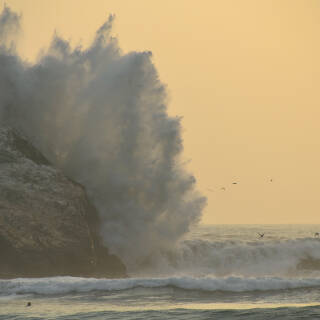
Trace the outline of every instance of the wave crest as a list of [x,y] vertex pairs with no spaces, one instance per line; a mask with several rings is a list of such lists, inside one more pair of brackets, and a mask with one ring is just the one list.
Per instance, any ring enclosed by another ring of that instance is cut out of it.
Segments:
[[320,286],[320,278],[306,278],[296,279],[272,277],[253,278],[233,277],[220,278],[208,277],[201,278],[183,277],[157,278],[142,278],[120,279],[104,279],[65,277],[55,277],[53,278],[24,279],[0,280],[0,290],[2,295],[23,294],[46,294],[44,295],[77,293],[95,291],[117,291],[138,288],[138,287],[147,288],[173,287],[186,290],[209,291],[223,291],[234,292],[257,291],[279,290],[305,288],[312,288]]
[[217,277],[222,277],[234,275],[248,277],[274,276],[287,277],[297,277],[311,274],[315,276],[320,274],[320,243],[319,239],[309,238],[302,238],[300,239],[295,239],[263,241],[245,241],[241,240],[233,241],[228,240],[222,241],[217,241],[198,239],[187,240],[180,242],[180,244],[170,251],[166,251],[155,257],[151,267],[146,266],[143,272],[134,274],[138,275],[147,274],[157,276],[165,276],[171,274],[179,275],[202,276],[209,275]]

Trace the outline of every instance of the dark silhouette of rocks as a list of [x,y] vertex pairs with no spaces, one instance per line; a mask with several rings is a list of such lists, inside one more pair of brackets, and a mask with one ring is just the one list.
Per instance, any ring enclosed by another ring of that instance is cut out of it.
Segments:
[[103,244],[99,234],[99,218],[96,210],[90,203],[82,186],[66,177],[61,171],[53,167],[41,153],[16,131],[6,127],[0,127],[0,278],[25,277],[39,277],[63,275],[105,277],[124,277],[126,273],[125,267],[118,257],[111,255]]

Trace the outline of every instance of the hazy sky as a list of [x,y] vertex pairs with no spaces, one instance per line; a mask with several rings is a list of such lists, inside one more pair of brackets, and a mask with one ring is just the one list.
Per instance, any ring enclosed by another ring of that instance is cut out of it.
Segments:
[[23,34],[18,50],[29,59],[33,59],[41,47],[47,46],[55,30],[75,44],[88,43],[97,29],[106,19],[110,12],[116,14],[115,34],[125,52],[133,50],[151,50],[161,78],[168,86],[170,98],[169,114],[183,116],[184,158],[191,160],[187,167],[196,175],[199,190],[208,197],[208,204],[203,217],[203,223],[320,223],[320,111],[319,106],[320,58],[320,0],[314,0],[158,0],[6,0],[6,4],[23,15]]

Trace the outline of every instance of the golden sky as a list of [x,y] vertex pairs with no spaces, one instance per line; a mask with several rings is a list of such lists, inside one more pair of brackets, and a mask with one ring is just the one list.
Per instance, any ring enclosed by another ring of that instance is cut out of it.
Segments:
[[196,175],[199,190],[208,197],[208,204],[203,217],[203,223],[320,223],[320,111],[319,107],[320,69],[320,0],[314,0],[98,0],[6,0],[6,4],[23,15],[23,36],[18,49],[31,61],[41,48],[47,46],[54,32],[72,41],[73,45],[88,43],[97,29],[106,19],[109,13],[116,13],[115,35],[119,37],[120,45],[125,52],[133,50],[151,50],[162,81],[168,85],[170,99],[169,114],[183,116],[184,158],[191,160],[187,168]]

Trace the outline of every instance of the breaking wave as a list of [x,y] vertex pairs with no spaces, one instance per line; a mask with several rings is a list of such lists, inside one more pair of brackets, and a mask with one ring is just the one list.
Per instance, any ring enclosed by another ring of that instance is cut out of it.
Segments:
[[21,132],[56,166],[74,180],[84,185],[101,218],[101,234],[107,246],[125,262],[129,271],[151,261],[149,257],[173,245],[199,220],[206,200],[195,191],[195,178],[185,171],[180,157],[183,147],[182,143],[180,117],[168,117],[166,88],[160,81],[150,52],[132,52],[123,54],[112,34],[112,26],[114,19],[112,15],[98,30],[92,43],[88,48],[72,48],[69,42],[55,35],[48,50],[43,50],[38,60],[32,64],[25,62],[15,50],[15,35],[20,29],[20,17],[6,6],[0,16],[0,123],[12,126]]
[[45,278],[31,279],[25,278],[10,280],[0,280],[0,287],[1,295],[28,294],[43,294],[48,295],[57,294],[80,293],[95,291],[115,291],[139,288],[149,288],[172,287],[188,290],[207,291],[224,291],[233,292],[260,291],[277,290],[320,287],[320,278],[306,278],[296,279],[272,277],[253,278],[233,277],[220,278],[208,277],[199,278],[185,277],[155,278],[108,279],[83,278],[69,277],[55,277],[53,278]]
[[234,276],[253,277],[269,276],[290,277],[297,277],[305,275],[320,275],[320,240],[313,238],[294,239],[265,241],[244,241],[240,240],[234,241],[227,240],[221,241],[215,241],[200,239],[185,240],[170,252],[163,252],[161,258],[158,257],[157,265],[152,268],[144,270],[144,274],[165,276],[169,274],[182,275],[188,275],[198,277],[209,275],[216,277]]

